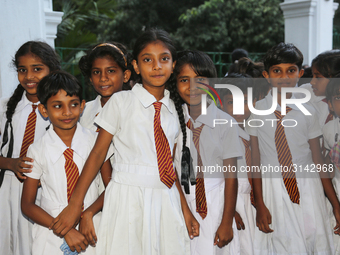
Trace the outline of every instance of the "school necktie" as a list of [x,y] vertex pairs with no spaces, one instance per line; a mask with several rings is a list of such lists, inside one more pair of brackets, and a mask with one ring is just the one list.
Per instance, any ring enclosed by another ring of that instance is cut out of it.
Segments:
[[[200,215],[203,220],[207,215],[207,205],[205,192],[204,177],[203,173],[199,170],[197,174],[196,181],[195,193],[196,201],[196,210]],[[192,130],[193,135],[193,139],[194,145],[197,151],[197,165],[199,168],[203,166],[203,163],[200,154],[200,150],[199,145],[200,135],[204,126],[204,124],[197,128],[194,128],[192,123],[189,118],[189,120],[187,123],[188,128]]]
[[[282,168],[282,175],[285,186],[289,196],[292,202],[299,204],[299,192],[296,180],[296,176],[293,170],[292,156],[289,148],[284,129],[282,122],[283,117],[280,112],[276,110],[275,115],[278,120],[276,129],[275,134],[275,143],[279,162]],[[286,106],[286,113],[291,112],[292,108]]]
[[65,158],[65,170],[67,181],[67,195],[68,203],[70,199],[74,189],[76,185],[79,178],[79,171],[77,166],[73,160],[73,150],[69,148],[67,148],[64,152],[63,154]]
[[[325,124],[326,124],[333,119],[333,115],[330,111],[326,119]],[[327,104],[328,107],[328,102],[327,98],[324,98],[322,101]]]
[[[250,145],[250,141],[247,140],[241,137],[242,140],[245,147],[245,155],[246,163],[250,170],[251,164],[251,156]],[[253,183],[251,173],[251,171],[250,171],[246,174],[248,174],[248,179],[251,186],[251,191],[250,195],[251,203],[254,207],[255,205],[255,203],[253,189]]]
[[154,122],[154,135],[157,159],[159,171],[160,179],[168,188],[172,187],[176,179],[176,175],[173,167],[173,163],[169,144],[167,139],[161,126],[160,113],[162,103],[160,102],[153,103],[155,109]]
[[22,157],[26,156],[27,151],[30,144],[31,145],[33,143],[34,139],[36,123],[37,116],[35,111],[37,107],[37,105],[32,105],[32,111],[29,115],[27,121],[25,131],[23,140],[20,153],[20,157]]

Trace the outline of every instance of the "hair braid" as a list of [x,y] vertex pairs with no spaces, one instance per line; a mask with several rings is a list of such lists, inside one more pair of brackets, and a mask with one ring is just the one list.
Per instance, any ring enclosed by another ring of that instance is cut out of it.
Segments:
[[6,117],[9,122],[13,121],[12,120],[12,117],[15,111],[16,107],[18,103],[21,99],[24,92],[24,88],[23,88],[20,83],[15,90],[13,94],[10,98],[7,104]]

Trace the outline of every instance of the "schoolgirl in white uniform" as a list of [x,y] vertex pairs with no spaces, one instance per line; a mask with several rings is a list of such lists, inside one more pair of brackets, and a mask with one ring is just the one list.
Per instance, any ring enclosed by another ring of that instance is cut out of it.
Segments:
[[[39,113],[37,107],[39,101],[36,95],[36,91],[38,84],[41,79],[52,71],[59,70],[60,66],[59,59],[53,49],[46,43],[35,41],[28,41],[20,47],[16,53],[13,61],[18,73],[19,84],[13,94],[9,99],[2,99],[0,105],[1,150],[0,165],[0,194],[1,198],[0,203],[0,250],[2,254],[15,255],[31,255],[31,238],[32,222],[22,214],[20,204],[22,189],[22,181],[26,179],[25,174],[30,172],[30,166],[24,162],[32,160],[24,155],[20,156],[20,154],[27,154],[21,150],[23,142],[27,123],[30,113],[33,118],[32,123],[36,115],[34,131],[28,136],[32,139],[37,140],[46,132],[46,128],[50,123],[48,119],[44,119]],[[28,144],[25,147],[27,151]],[[34,137],[31,137],[34,132]],[[26,138],[27,141],[31,140]]]
[[[167,82],[171,75],[176,57],[176,51],[166,32],[161,30],[153,29],[145,32],[137,39],[134,50],[134,58],[133,65],[137,74],[141,75],[142,84],[136,84],[131,91],[123,91],[112,96],[96,119],[96,123],[101,127],[97,141],[84,167],[83,171],[69,205],[53,222],[55,231],[62,233],[67,231],[69,226],[62,223],[63,219],[72,218],[72,225],[80,213],[81,206],[80,201],[89,184],[96,174],[103,160],[102,153],[106,151],[112,139],[115,149],[113,171],[113,177],[106,190],[104,205],[97,246],[99,254],[140,254],[144,255],[169,254],[190,254],[189,239],[199,234],[199,225],[191,213],[186,202],[172,165],[171,157],[175,142],[179,132],[178,116],[176,112],[177,107],[169,97],[176,99],[175,88]],[[162,154],[155,137],[164,141],[160,144],[165,146]],[[163,169],[163,162],[169,166]],[[163,129],[163,136],[158,132]],[[165,89],[166,84],[171,92]]]
[[[200,90],[196,88],[194,78],[207,84],[207,77],[216,77],[216,71],[212,61],[206,54],[196,51],[185,51],[180,54],[174,71],[177,83],[177,89],[182,99],[185,103],[183,107],[186,124],[192,122],[192,128],[196,129],[204,125],[199,136],[199,154],[202,161],[202,166],[198,165],[198,151],[192,141],[193,137],[191,130],[187,129],[187,144],[191,144],[190,149],[194,164],[194,169],[201,167],[204,174],[204,189],[207,209],[205,213],[202,213],[198,205],[200,202],[198,195],[202,191],[196,191],[198,184],[194,185],[190,185],[190,194],[185,194],[190,208],[196,218],[200,224],[200,236],[191,240],[191,254],[240,254],[240,248],[238,234],[234,220],[237,191],[237,183],[236,174],[226,174],[229,178],[225,177],[224,172],[228,172],[228,170],[222,171],[217,168],[222,169],[229,166],[234,167],[236,172],[236,158],[242,155],[240,143],[236,126],[232,127],[225,125],[214,125],[214,119],[227,119],[228,123],[236,121],[227,114],[217,108],[213,102],[207,107],[207,115],[201,115],[201,94]],[[176,155],[180,155],[183,145],[178,142]],[[176,167],[181,169],[181,159],[180,157],[174,162],[177,162]],[[207,170],[211,167],[216,168],[216,172]],[[193,110],[198,108],[198,113]],[[182,168],[181,175],[185,171]],[[190,96],[194,94],[199,96]],[[200,174],[195,171],[196,175]]]

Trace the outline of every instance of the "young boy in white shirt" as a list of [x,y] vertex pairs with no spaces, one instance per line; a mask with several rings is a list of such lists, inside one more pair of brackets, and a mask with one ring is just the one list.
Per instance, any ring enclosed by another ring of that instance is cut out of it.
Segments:
[[[41,103],[38,107],[40,112],[45,118],[49,118],[52,124],[45,135],[29,147],[27,155],[33,159],[33,165],[32,172],[27,174],[27,178],[24,184],[21,205],[23,213],[36,223],[33,228],[33,235],[32,254],[57,254],[64,254],[60,247],[66,242],[70,249],[78,252],[85,251],[85,254],[95,254],[95,247],[86,248],[90,243],[93,247],[97,239],[95,229],[99,223],[98,213],[101,209],[103,204],[103,194],[99,195],[99,177],[93,181],[87,192],[84,202],[84,210],[79,226],[79,230],[73,227],[64,237],[65,241],[61,238],[55,235],[48,228],[52,221],[67,205],[85,162],[95,142],[97,134],[81,126],[78,122],[81,113],[84,107],[85,102],[82,98],[82,88],[76,78],[63,71],[52,73],[40,81],[37,91],[38,97]],[[35,204],[37,189],[41,183],[42,194],[40,206]],[[110,162],[106,161],[102,167],[111,167]]]
[[[335,217],[340,221],[340,206],[329,177],[320,179],[319,173],[316,169],[323,165],[323,159],[321,153],[319,139],[321,132],[316,116],[312,114],[307,116],[294,104],[289,104],[285,112],[281,107],[281,94],[283,88],[293,88],[303,73],[302,69],[303,55],[293,44],[280,43],[268,51],[264,58],[265,71],[263,75],[273,87],[272,91],[263,99],[257,102],[255,108],[259,110],[266,110],[274,108],[275,112],[264,116],[252,114],[249,120],[253,124],[248,128],[252,149],[252,162],[254,166],[261,167],[262,173],[256,173],[257,178],[253,179],[256,210],[256,223],[260,231],[255,230],[254,245],[255,254],[333,254],[334,249],[329,219],[326,208],[325,193],[332,204]],[[309,112],[314,113],[313,107],[303,105]],[[277,92],[277,104],[272,107],[275,94]],[[285,98],[292,98],[292,93],[287,93]]]

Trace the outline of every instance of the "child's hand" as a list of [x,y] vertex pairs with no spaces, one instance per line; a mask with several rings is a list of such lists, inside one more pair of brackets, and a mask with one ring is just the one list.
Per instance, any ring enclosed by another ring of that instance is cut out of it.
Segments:
[[334,228],[334,233],[338,235],[340,235],[340,210],[336,209],[333,209],[333,213],[335,217],[336,221],[336,226]]
[[88,245],[88,243],[85,237],[79,232],[75,229],[71,229],[64,237],[66,242],[72,251],[78,250],[77,251],[79,254],[81,251],[85,251]]
[[271,224],[271,215],[267,207],[263,204],[264,205],[257,206],[256,211],[256,225],[259,229],[261,231],[265,233],[270,233],[274,231],[269,227],[269,224]]
[[234,215],[236,223],[238,231],[239,230],[242,230],[240,229],[244,230],[245,228],[244,222],[243,221],[241,217],[238,212],[235,211],[235,217]]
[[183,214],[184,216],[185,221],[189,236],[192,239],[197,236],[199,236],[199,224],[195,217],[193,215],[189,209],[187,212]]
[[54,234],[55,234],[60,237],[63,237],[76,225],[80,218],[81,212],[81,208],[82,207],[78,208],[73,207],[69,204],[57,217],[53,219],[52,223],[50,224],[49,229],[53,229]]
[[81,220],[80,221],[79,228],[79,232],[85,236],[86,238],[86,239],[91,246],[95,247],[97,241],[97,237],[95,231],[93,223],[93,216],[91,212],[85,211]]
[[221,224],[217,230],[215,235],[214,244],[215,245],[216,245],[220,248],[224,247],[226,245],[232,241],[233,237],[233,231],[231,226],[227,227],[226,227],[224,223],[223,226],[221,222]]
[[32,172],[31,168],[34,166],[32,164],[28,164],[25,162],[33,162],[33,159],[28,157],[21,157],[19,158],[13,158],[11,161],[10,168],[16,175],[20,180],[25,180],[27,177],[23,174]]

